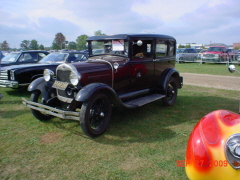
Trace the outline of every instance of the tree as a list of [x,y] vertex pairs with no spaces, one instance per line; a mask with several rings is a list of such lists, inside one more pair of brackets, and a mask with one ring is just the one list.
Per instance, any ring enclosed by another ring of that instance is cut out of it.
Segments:
[[61,33],[57,33],[55,36],[55,42],[60,48],[61,50],[62,48],[63,43],[67,40],[66,39],[65,36]]
[[3,41],[3,43],[1,45],[1,49],[5,51],[8,51],[10,48],[8,43],[6,42],[8,41]]
[[100,30],[96,31],[94,33],[95,36],[107,35],[101,32],[103,31]]
[[68,49],[72,50],[76,50],[77,47],[77,43],[75,42],[69,42],[68,45]]
[[179,44],[178,48],[184,48],[186,46],[184,46],[180,44]]
[[30,41],[28,40],[23,40],[21,44],[20,43],[20,47],[21,47],[27,50],[29,49]]
[[40,50],[44,50],[44,46],[42,44],[37,48]]
[[77,49],[79,50],[83,50],[87,49],[86,42],[87,44],[86,40],[88,37],[88,36],[84,34],[85,35],[78,36],[76,40],[77,44]]
[[55,41],[53,41],[51,49],[55,50],[59,50],[60,49],[58,45],[57,45]]
[[39,46],[37,41],[35,40],[31,40],[29,47],[29,49],[33,50],[37,50]]

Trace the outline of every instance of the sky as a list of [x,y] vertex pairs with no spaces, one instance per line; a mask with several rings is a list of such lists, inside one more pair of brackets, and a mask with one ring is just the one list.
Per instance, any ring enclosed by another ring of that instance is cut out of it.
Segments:
[[176,39],[178,44],[191,43],[203,44],[216,43],[223,43],[227,45],[232,45],[233,43],[240,42],[240,0],[0,0],[0,43],[7,41],[11,48],[19,48],[22,40],[37,40],[39,44],[42,44],[47,47],[51,46],[56,34],[60,32],[65,36],[67,41],[76,41],[77,37],[84,34],[89,36],[93,36],[95,31],[101,30],[104,34],[147,33],[171,35]]

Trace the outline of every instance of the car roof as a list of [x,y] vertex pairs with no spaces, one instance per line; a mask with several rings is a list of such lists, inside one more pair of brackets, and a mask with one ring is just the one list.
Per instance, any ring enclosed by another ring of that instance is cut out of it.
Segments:
[[92,36],[88,38],[87,37],[87,41],[95,40],[99,40],[116,39],[122,39],[139,38],[155,38],[168,39],[175,40],[175,38],[171,37],[173,36],[158,34],[118,34],[114,35],[110,35],[96,36]]
[[22,53],[35,52],[42,52],[47,53],[45,52],[49,53],[49,52],[42,50],[29,50],[25,51],[21,51],[11,52],[12,53]]
[[66,51],[62,52],[51,52],[51,54],[87,54],[87,52],[73,51]]

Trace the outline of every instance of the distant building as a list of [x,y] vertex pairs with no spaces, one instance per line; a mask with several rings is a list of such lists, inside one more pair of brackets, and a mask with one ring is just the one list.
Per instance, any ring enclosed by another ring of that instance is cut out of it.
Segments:
[[235,42],[237,43],[233,43],[233,49],[240,49],[240,42]]
[[223,46],[227,47],[229,46],[223,43],[212,43],[208,45],[205,45],[205,48],[208,48],[212,46]]

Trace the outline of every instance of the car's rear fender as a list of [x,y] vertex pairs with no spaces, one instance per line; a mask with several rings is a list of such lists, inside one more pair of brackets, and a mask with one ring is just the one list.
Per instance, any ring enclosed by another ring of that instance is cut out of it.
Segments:
[[158,85],[158,86],[163,92],[161,93],[164,93],[166,88],[167,88],[168,82],[171,77],[175,78],[177,84],[177,88],[182,88],[183,84],[183,77],[180,76],[178,71],[177,70],[172,68],[169,68],[167,69],[163,72],[159,78]]

